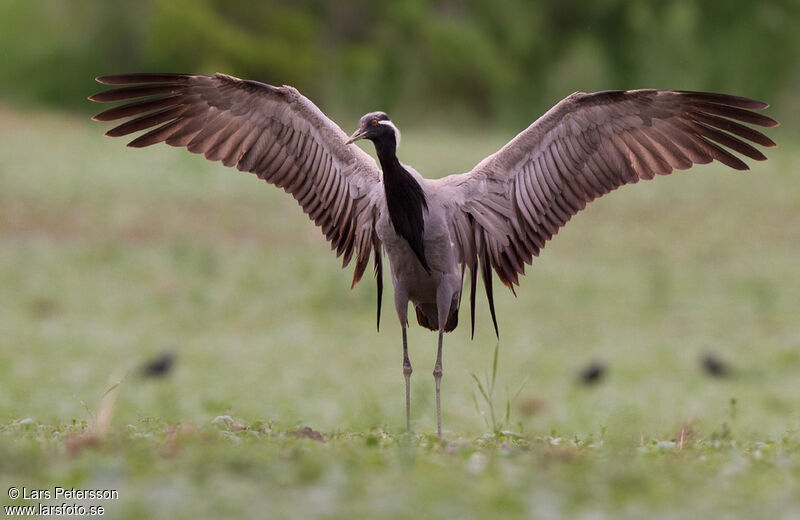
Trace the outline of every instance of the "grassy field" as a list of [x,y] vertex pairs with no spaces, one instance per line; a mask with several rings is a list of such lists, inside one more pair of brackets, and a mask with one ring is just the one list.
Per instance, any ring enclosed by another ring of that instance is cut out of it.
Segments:
[[[490,374],[496,341],[482,296],[475,340],[469,340],[468,312],[462,312],[462,328],[445,338],[443,393],[445,442],[436,441],[432,375],[436,336],[417,327],[410,329],[413,435],[404,434],[400,331],[387,292],[381,333],[375,331],[375,286],[371,277],[349,292],[351,272],[342,271],[323,239],[289,197],[255,178],[167,147],[135,151],[102,136],[105,126],[73,117],[0,108],[0,480],[3,505],[27,505],[36,501],[8,499],[5,488],[116,488],[120,499],[101,502],[108,518],[560,518],[800,518],[800,154],[780,128],[770,133],[782,147],[768,152],[771,160],[742,175],[713,165],[626,188],[592,204],[550,243],[524,280],[516,298],[504,290],[496,296],[501,336],[494,401],[499,433],[493,431],[487,407],[472,377]],[[509,138],[512,133],[468,134],[405,127],[401,158],[430,177],[466,170]],[[166,350],[175,354],[175,369],[167,378],[143,379],[140,364]],[[577,373],[593,360],[607,365],[607,376],[594,386],[579,385]],[[712,378],[701,369],[699,358],[711,353],[730,366],[729,377]],[[325,443],[294,433],[304,426],[322,434]]]

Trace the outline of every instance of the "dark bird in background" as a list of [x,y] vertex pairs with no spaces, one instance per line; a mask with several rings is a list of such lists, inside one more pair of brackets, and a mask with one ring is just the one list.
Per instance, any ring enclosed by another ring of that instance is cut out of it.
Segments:
[[578,378],[580,383],[587,385],[592,385],[601,381],[606,376],[606,364],[596,361],[587,365],[579,371]]
[[701,359],[701,366],[707,374],[713,377],[726,377],[730,375],[730,366],[722,360],[713,354],[707,353]]
[[168,376],[174,368],[175,360],[175,353],[166,351],[161,353],[157,356],[147,361],[141,366],[139,371],[142,377],[149,378],[162,378]]
[[[474,334],[476,285],[480,274],[496,333],[497,327],[493,297],[493,275],[512,291],[524,269],[563,225],[589,202],[621,186],[715,160],[740,171],[748,166],[728,149],[760,162],[767,158],[747,141],[768,147],[776,145],[767,136],[741,123],[770,127],[778,122],[754,111],[768,107],[765,103],[731,95],[667,90],[608,91],[589,94],[578,92],[565,98],[497,152],[482,161],[469,172],[429,180],[397,159],[400,133],[385,112],[370,112],[361,118],[357,131],[349,137],[298,90],[223,75],[144,73],[99,77],[99,83],[120,87],[89,97],[96,102],[127,101],[94,117],[98,122],[132,118],[107,132],[110,137],[146,130],[128,145],[142,147],[163,142],[252,173],[292,195],[311,220],[320,228],[345,266],[355,261],[353,286],[360,280],[372,258],[377,279],[379,321],[383,271],[383,251],[389,259],[396,311],[402,331],[407,428],[410,424],[409,382],[412,369],[407,350],[408,303],[412,302],[418,324],[438,332],[438,348],[434,371],[438,433],[441,437],[440,384],[442,373],[442,336],[457,326],[463,281],[467,277],[470,288],[470,315]],[[373,141],[380,166],[358,147],[349,145],[360,138]]]

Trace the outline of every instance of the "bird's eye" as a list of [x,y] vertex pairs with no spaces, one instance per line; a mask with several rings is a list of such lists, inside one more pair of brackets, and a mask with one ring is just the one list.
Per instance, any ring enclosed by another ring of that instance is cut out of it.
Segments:
[[371,123],[373,125],[371,126],[376,126],[378,124],[378,120],[377,119],[373,119]]

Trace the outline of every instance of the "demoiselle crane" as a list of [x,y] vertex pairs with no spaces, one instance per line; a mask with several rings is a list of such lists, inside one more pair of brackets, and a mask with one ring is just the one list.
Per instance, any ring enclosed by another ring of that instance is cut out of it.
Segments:
[[[754,111],[767,108],[767,103],[725,94],[662,90],[605,91],[589,94],[577,92],[565,98],[499,150],[465,173],[429,180],[397,159],[400,132],[384,112],[371,112],[362,117],[357,131],[349,137],[310,101],[291,86],[278,87],[225,75],[141,73],[98,77],[97,82],[118,87],[89,97],[96,102],[128,101],[93,117],[100,122],[132,117],[105,134],[115,137],[148,130],[127,145],[135,148],[165,142],[254,174],[290,193],[327,238],[345,266],[355,260],[353,287],[362,277],[371,258],[374,263],[378,296],[378,328],[380,324],[384,249],[391,269],[395,307],[401,326],[405,384],[406,426],[410,429],[410,378],[412,371],[407,349],[408,303],[413,303],[419,325],[438,332],[438,346],[434,372],[438,434],[441,438],[442,334],[456,328],[463,282],[467,271],[470,287],[470,312],[473,335],[477,276],[481,276],[494,326],[497,333],[492,281],[495,274],[512,291],[524,269],[565,223],[592,200],[621,186],[715,160],[739,171],[749,167],[727,148],[759,162],[767,158],[747,141],[766,147],[776,146],[771,139],[743,123],[771,128],[779,123]],[[351,142],[365,138],[373,141],[380,165]]]

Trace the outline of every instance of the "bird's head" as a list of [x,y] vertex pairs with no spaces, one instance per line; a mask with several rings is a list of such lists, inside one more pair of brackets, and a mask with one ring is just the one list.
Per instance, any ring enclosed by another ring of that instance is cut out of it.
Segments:
[[398,147],[400,143],[400,132],[390,119],[386,113],[378,111],[369,113],[363,116],[360,121],[358,130],[351,135],[345,144],[350,144],[360,139],[368,139],[374,142],[381,140],[393,138],[395,143],[395,147]]

